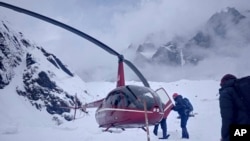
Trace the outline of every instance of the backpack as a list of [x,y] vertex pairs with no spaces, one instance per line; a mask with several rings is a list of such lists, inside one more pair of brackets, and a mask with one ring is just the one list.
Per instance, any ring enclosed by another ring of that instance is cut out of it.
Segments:
[[235,80],[234,86],[235,90],[239,95],[242,100],[242,101],[246,107],[247,111],[247,112],[249,115],[250,118],[250,76],[245,76],[247,77],[240,78]]
[[189,113],[193,111],[193,107],[188,98],[183,98],[184,104]]

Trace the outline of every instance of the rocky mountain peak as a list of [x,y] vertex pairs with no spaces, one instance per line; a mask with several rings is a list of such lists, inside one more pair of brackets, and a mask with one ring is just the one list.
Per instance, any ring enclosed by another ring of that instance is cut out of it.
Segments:
[[225,36],[227,29],[229,25],[235,25],[239,23],[242,19],[247,18],[243,15],[237,10],[235,8],[227,7],[226,9],[221,11],[221,12],[215,14],[209,19],[208,24],[207,26],[211,28],[217,35],[221,36]]
[[[223,10],[214,14],[209,18],[205,24],[198,29],[193,36],[187,37],[182,36],[178,34],[178,39],[182,39],[177,41],[175,36],[172,40],[167,40],[165,43],[158,45],[154,42],[144,41],[147,43],[140,44],[137,48],[136,52],[137,56],[134,58],[134,62],[140,67],[143,62],[147,62],[148,65],[157,64],[160,66],[169,66],[173,67],[180,66],[195,66],[199,65],[199,62],[204,61],[208,58],[210,54],[217,55],[223,54],[222,49],[228,46],[235,46],[239,48],[248,47],[250,43],[249,40],[250,35],[248,31],[249,31],[250,27],[250,19],[249,12],[241,12],[235,8],[231,7],[228,7]],[[156,34],[150,34],[150,38],[155,38]],[[140,53],[138,56],[138,52]],[[230,50],[227,51],[230,52]]]
[[[86,90],[85,83],[76,75],[58,58],[54,54],[50,53],[43,48],[36,45],[25,39],[22,33],[17,33],[11,29],[5,21],[2,21],[0,25],[0,92],[7,87],[13,87],[14,91],[13,92],[20,96],[22,96],[24,100],[29,102],[33,106],[40,111],[44,111],[50,114],[53,120],[58,124],[61,124],[64,120],[69,121],[73,119],[73,110],[66,107],[72,107],[76,104],[80,106],[86,103],[86,99],[88,99],[89,95],[87,95]],[[17,78],[19,76],[21,76],[19,81]],[[13,81],[14,77],[16,79]]]

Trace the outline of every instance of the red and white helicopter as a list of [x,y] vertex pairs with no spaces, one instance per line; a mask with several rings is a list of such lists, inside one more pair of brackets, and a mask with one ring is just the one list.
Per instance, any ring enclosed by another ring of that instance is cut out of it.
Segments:
[[[102,48],[109,53],[118,57],[118,77],[117,84],[116,88],[109,93],[106,97],[100,100],[93,102],[89,103],[82,107],[71,107],[74,109],[81,109],[97,107],[96,113],[95,115],[97,123],[106,130],[110,128],[120,128],[124,130],[126,128],[140,128],[144,129],[150,125],[154,125],[160,122],[162,118],[168,116],[173,106],[173,103],[164,89],[160,88],[155,91],[151,89],[149,84],[145,78],[135,66],[129,61],[125,59],[122,55],[118,53],[114,50],[103,43],[88,35],[76,29],[58,21],[22,8],[18,7],[2,2],[0,2],[0,6],[14,10],[31,16],[42,20],[60,27],[65,29],[73,33],[78,35]],[[130,67],[136,74],[140,79],[145,86],[129,85],[125,85],[124,70],[124,63]]]

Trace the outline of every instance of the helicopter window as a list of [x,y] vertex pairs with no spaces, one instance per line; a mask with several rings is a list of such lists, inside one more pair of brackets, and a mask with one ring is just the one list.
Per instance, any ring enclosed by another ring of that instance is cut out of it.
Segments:
[[122,99],[123,99],[121,95],[119,94],[115,94],[117,95],[114,95],[113,99],[114,103],[113,106],[116,107],[120,107],[118,108],[122,107]]
[[153,95],[149,92],[148,92],[143,95],[147,97],[153,98]]
[[114,104],[115,103],[114,98],[116,95],[114,91],[113,93],[109,94],[109,95],[105,100],[107,101],[105,102],[107,107],[111,108]]
[[128,109],[129,108],[135,109],[136,107],[135,103],[134,102],[136,99],[132,97],[128,96],[130,95],[125,95],[125,105]]
[[[142,87],[127,86],[128,91],[132,94],[129,95],[131,95],[128,99],[131,103],[135,105],[135,108],[142,110],[144,110],[144,100],[146,103],[147,110],[151,110],[154,105],[155,102],[154,97],[150,90],[146,88]],[[128,107],[130,107],[129,105]],[[132,108],[132,105],[131,106]]]
[[105,101],[104,106],[110,108],[111,106],[111,101],[110,97],[106,99],[105,98],[106,102]]
[[121,108],[125,107],[126,103],[127,103],[124,93],[120,91],[116,91],[112,92],[106,99],[106,102],[108,107],[112,108],[116,107],[114,108]]
[[147,110],[150,110],[153,106],[155,102],[154,103],[154,99],[151,93],[145,93],[145,94],[140,96],[139,98],[142,104],[145,104],[143,103],[145,100],[146,104]]

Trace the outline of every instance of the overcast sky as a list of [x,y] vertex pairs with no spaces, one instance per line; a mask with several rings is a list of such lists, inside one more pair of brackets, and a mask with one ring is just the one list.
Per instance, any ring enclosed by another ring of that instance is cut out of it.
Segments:
[[[127,47],[132,43],[142,43],[149,34],[159,32],[163,32],[165,33],[161,40],[167,40],[177,35],[186,35],[191,34],[208,20],[211,15],[229,6],[241,9],[250,9],[250,4],[249,0],[67,0],[44,0],[40,1],[30,0],[1,0],[2,2],[6,2],[44,15],[65,23],[82,31],[94,37],[119,52],[123,49]],[[103,66],[105,64],[115,64],[117,58],[110,55],[101,49],[85,40],[69,32],[55,26],[14,11],[1,7],[0,8],[0,13],[6,17],[17,31],[23,32],[25,37],[40,46],[55,54],[75,70],[78,71],[84,68],[91,68],[92,64],[99,66]]]

